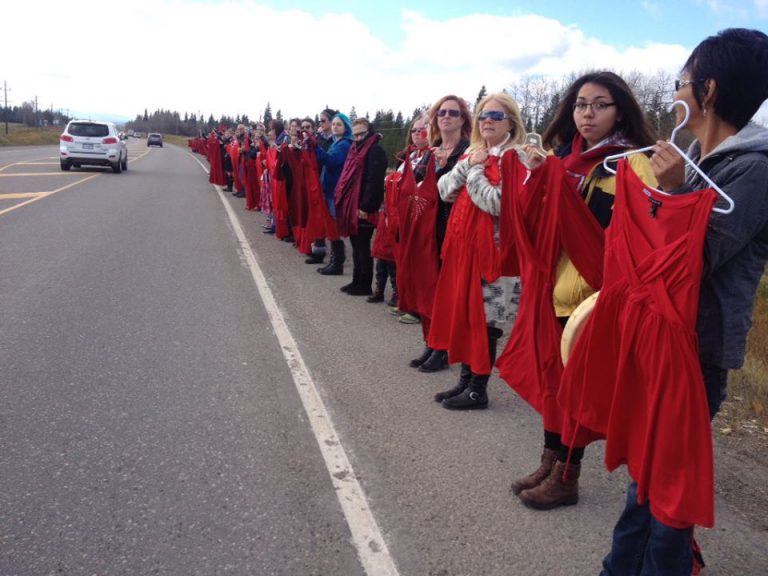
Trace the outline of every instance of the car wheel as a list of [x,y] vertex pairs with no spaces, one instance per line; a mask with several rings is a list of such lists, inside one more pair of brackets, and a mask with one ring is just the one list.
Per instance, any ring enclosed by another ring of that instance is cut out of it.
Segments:
[[62,160],[60,162],[61,170],[65,171],[69,171],[71,169],[71,165],[69,162]]
[[121,166],[121,162],[119,161],[116,163],[111,165],[113,172],[119,174],[122,172]]
[[128,169],[128,163],[127,152],[125,158],[123,161],[121,165],[122,170],[127,171]]

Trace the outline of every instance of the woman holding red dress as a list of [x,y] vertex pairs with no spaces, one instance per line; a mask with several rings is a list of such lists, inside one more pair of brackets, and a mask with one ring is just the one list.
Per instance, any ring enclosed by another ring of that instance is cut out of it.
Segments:
[[[440,98],[427,113],[430,150],[423,154],[419,162],[413,169],[416,182],[423,182],[430,162],[434,162],[435,175],[438,180],[451,171],[469,146],[472,129],[472,114],[464,100],[452,94]],[[448,367],[447,353],[443,350],[434,350],[426,344],[429,332],[430,314],[426,314],[426,320],[422,317],[422,325],[425,347],[421,354],[410,361],[409,366],[416,368],[421,372],[433,373]],[[433,223],[438,269],[441,265],[440,255],[453,202],[447,202],[438,196],[436,216]],[[422,275],[402,278],[404,282],[421,284],[424,279]],[[435,287],[431,286],[417,288],[431,290],[433,298]]]
[[[650,145],[654,142],[654,134],[633,94],[623,79],[611,72],[596,72],[580,76],[566,91],[554,118],[542,137],[545,147],[553,148],[565,171],[586,203],[589,211],[601,228],[607,227],[611,219],[617,178],[603,167],[603,160],[607,155]],[[538,509],[548,509],[577,503],[580,465],[586,443],[579,440],[576,446],[567,446],[562,439],[564,415],[556,400],[562,368],[559,356],[559,340],[555,351],[548,350],[535,332],[528,340],[533,339],[537,358],[554,358],[550,364],[557,363],[547,377],[542,376],[543,369],[526,374],[526,367],[535,368],[515,350],[515,338],[511,339],[498,364],[500,374],[516,392],[542,414],[544,433],[544,449],[540,459],[540,466],[533,472],[512,482],[511,489],[526,506]],[[551,295],[557,319],[563,327],[576,307],[594,293],[599,286],[590,286],[565,250],[561,250],[555,269],[551,273],[554,278],[554,289]],[[652,186],[656,183],[647,156],[637,153],[627,159],[641,180]],[[530,168],[535,171],[545,160],[532,149],[527,147]],[[582,250],[603,250],[602,243],[596,248],[588,248],[582,243]],[[600,253],[597,261],[601,269],[602,257]]]
[[459,382],[451,389],[436,396],[444,408],[456,410],[483,409],[488,407],[487,385],[495,359],[497,343],[503,332],[501,328],[514,318],[520,294],[519,278],[501,276],[498,239],[498,219],[501,203],[501,160],[506,154],[525,155],[519,148],[525,137],[523,121],[516,103],[505,93],[490,94],[478,103],[472,129],[471,142],[465,158],[459,161],[451,172],[438,180],[439,195],[447,202],[454,202],[442,250],[443,261],[435,296],[428,346],[438,350],[447,350],[449,362],[462,362]]

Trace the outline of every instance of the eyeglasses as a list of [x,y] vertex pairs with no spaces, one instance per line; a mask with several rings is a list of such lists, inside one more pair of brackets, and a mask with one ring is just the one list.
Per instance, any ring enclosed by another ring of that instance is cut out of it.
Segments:
[[574,111],[581,113],[586,113],[587,109],[591,109],[595,113],[599,113],[603,112],[612,106],[616,106],[616,103],[612,102],[606,102],[599,101],[590,103],[584,102],[577,102],[573,104]]
[[302,124],[301,129],[305,131],[310,131],[312,128],[312,126],[308,125],[303,125]]
[[444,117],[447,115],[454,118],[457,118],[461,116],[461,112],[460,110],[452,109],[440,109],[437,113],[438,118],[439,117]]
[[494,111],[490,110],[480,112],[477,117],[479,121],[486,120],[490,120],[496,122],[501,121],[509,117],[509,115],[503,112],[499,111]]
[[365,137],[368,133],[367,131],[365,132],[353,133],[352,135],[354,139],[361,139]]
[[674,87],[676,92],[680,90],[682,88],[688,85],[694,84],[698,82],[701,82],[701,80],[681,79],[676,79],[674,82]]
[[322,118],[318,121],[321,123],[326,123],[330,120],[324,119],[326,118]]

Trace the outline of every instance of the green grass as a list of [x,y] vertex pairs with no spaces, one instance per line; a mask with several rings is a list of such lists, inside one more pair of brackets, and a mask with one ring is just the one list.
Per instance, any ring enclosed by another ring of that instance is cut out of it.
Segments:
[[7,135],[5,133],[5,123],[0,121],[0,146],[16,146],[57,144],[64,127],[62,126],[36,127],[30,127],[23,124],[9,123],[8,126],[9,131]]

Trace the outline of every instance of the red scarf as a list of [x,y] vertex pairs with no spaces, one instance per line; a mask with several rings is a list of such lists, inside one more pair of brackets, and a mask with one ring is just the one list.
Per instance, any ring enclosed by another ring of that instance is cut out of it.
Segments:
[[563,160],[563,164],[567,173],[576,180],[577,190],[581,192],[588,176],[595,166],[601,163],[607,156],[619,153],[631,147],[630,143],[623,138],[621,134],[615,134],[589,150],[583,151],[585,141],[582,135],[577,132],[572,142],[571,152]]
[[359,147],[356,143],[351,146],[338,182],[335,189],[335,199],[337,215],[338,232],[341,237],[356,236],[358,232],[358,210],[361,191],[363,184],[363,179],[365,164],[369,150],[380,139],[379,135],[371,135]]

